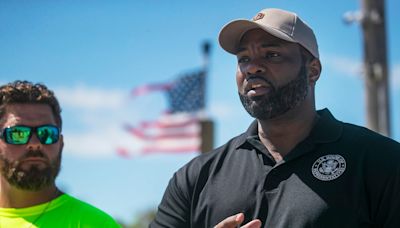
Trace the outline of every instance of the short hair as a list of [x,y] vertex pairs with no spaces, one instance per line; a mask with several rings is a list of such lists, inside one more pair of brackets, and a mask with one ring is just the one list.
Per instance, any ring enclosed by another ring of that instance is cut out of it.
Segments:
[[3,117],[6,111],[7,105],[16,104],[46,104],[50,106],[52,110],[56,123],[60,128],[62,127],[61,108],[57,99],[55,96],[53,91],[48,89],[44,84],[38,83],[34,84],[34,83],[27,81],[17,80],[1,86],[0,87],[0,123],[4,122]]

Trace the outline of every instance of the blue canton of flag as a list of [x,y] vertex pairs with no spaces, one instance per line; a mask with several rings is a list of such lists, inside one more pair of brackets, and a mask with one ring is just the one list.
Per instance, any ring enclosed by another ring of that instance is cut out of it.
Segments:
[[166,90],[168,100],[169,104],[169,112],[173,113],[184,112],[195,112],[200,110],[205,107],[205,71],[200,71],[192,74],[183,76],[177,79],[168,90]]
[[116,152],[123,157],[128,157],[133,154],[138,155],[143,155],[160,152],[167,153],[182,153],[200,151],[202,143],[201,132],[201,119],[195,114],[205,108],[205,83],[206,71],[197,71],[193,73],[187,73],[179,77],[172,81],[165,83],[147,84],[134,88],[131,93],[133,97],[141,96],[152,92],[159,91],[163,92],[167,97],[168,104],[166,112],[156,120],[143,121],[135,125],[126,124],[124,128],[138,141],[135,144],[138,148],[132,151],[127,147],[119,147]]

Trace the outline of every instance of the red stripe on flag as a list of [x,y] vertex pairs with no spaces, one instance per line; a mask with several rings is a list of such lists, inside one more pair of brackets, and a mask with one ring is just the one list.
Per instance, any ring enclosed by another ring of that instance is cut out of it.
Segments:
[[200,120],[193,116],[185,114],[170,114],[168,115],[163,115],[155,121],[150,121],[142,122],[138,127],[134,127],[127,124],[125,125],[125,129],[131,134],[142,141],[143,144],[139,150],[146,154],[159,152],[170,153],[179,153],[196,151],[200,151],[201,139],[201,134]]
[[165,91],[171,88],[173,84],[171,83],[164,83],[160,84],[152,84],[140,86],[133,89],[131,93],[132,96],[139,96],[147,94],[151,92],[158,91]]
[[199,120],[196,118],[192,118],[194,119],[189,119],[184,121],[175,123],[173,122],[167,123],[169,122],[155,121],[153,122],[149,121],[145,122],[141,122],[140,125],[141,128],[149,128],[153,127],[164,128],[169,128],[184,127],[188,125],[198,123]]
[[129,126],[124,127],[132,134],[137,137],[146,140],[150,140],[169,139],[174,139],[179,138],[183,139],[192,138],[198,138],[199,136],[199,132],[164,132],[152,135],[148,134],[146,134],[145,130],[140,129]]
[[142,151],[143,154],[147,154],[164,153],[183,153],[194,152],[198,152],[200,148],[198,147],[181,147],[165,149],[166,148],[152,147],[147,147],[149,148],[144,148]]
[[125,148],[118,147],[116,151],[118,155],[124,158],[130,158],[130,154],[128,150]]

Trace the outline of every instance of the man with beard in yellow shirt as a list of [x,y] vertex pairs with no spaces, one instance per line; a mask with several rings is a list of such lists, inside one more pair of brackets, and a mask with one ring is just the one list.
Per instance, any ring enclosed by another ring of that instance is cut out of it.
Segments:
[[78,228],[104,227],[109,228],[120,227],[113,218],[104,212],[61,191],[57,188],[55,181],[60,169],[62,151],[64,143],[61,131],[62,127],[61,110],[59,103],[52,91],[42,84],[35,84],[25,81],[16,81],[0,87],[0,214],[0,227],[33,228],[37,227]]

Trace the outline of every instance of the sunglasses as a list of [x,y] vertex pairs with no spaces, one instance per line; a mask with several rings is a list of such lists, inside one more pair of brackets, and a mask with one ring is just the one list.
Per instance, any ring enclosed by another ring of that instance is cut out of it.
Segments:
[[0,138],[3,138],[7,144],[20,145],[27,144],[32,136],[32,132],[35,132],[37,137],[41,143],[41,144],[48,145],[56,143],[59,139],[60,135],[60,130],[57,126],[51,125],[43,125],[35,127],[32,127],[20,125],[4,128],[3,132],[0,134]]

